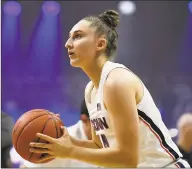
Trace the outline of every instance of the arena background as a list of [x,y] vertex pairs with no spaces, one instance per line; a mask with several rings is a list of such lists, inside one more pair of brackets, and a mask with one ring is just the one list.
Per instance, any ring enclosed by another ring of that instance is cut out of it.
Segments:
[[15,121],[25,112],[31,109],[42,108],[59,114],[67,127],[76,123],[79,119],[80,104],[84,96],[84,89],[89,80],[85,74],[80,69],[71,67],[69,63],[69,59],[64,45],[68,37],[68,33],[74,24],[86,15],[94,14],[98,14],[107,9],[114,9],[119,11],[121,15],[121,22],[118,30],[119,36],[117,56],[114,60],[124,64],[139,76],[148,88],[161,112],[164,121],[168,128],[175,128],[178,117],[185,112],[192,111],[192,9],[192,2],[186,1],[135,1],[131,3],[131,1],[124,2],[116,1],[57,1],[16,1],[10,2],[6,1],[2,1],[2,67],[2,111],[12,116]]

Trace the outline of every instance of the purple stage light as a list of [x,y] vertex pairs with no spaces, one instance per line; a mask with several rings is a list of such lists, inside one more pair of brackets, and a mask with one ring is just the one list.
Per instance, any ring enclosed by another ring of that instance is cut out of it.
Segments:
[[42,11],[43,9],[44,14],[51,16],[53,16],[57,15],[60,11],[60,6],[57,2],[53,1],[46,1],[48,2],[44,2],[42,6]]
[[9,1],[5,3],[3,7],[4,13],[7,13],[5,14],[16,16],[20,14],[21,12],[21,6],[18,2],[14,1]]
[[188,5],[189,9],[189,10],[192,14],[192,1],[190,1]]

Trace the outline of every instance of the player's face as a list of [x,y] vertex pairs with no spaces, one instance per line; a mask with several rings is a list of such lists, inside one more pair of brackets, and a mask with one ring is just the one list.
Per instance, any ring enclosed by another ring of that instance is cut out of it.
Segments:
[[192,146],[192,125],[190,123],[186,128],[186,139],[189,140],[187,141],[191,143]]
[[70,59],[70,64],[75,67],[83,67],[87,65],[91,62],[93,62],[96,55],[96,49],[97,39],[96,35],[95,30],[94,28],[90,27],[90,22],[84,20],[80,20],[71,30],[69,36],[69,38],[66,43],[65,46],[68,50],[68,54]]
[[192,136],[191,138],[192,132],[192,125],[190,124],[187,125],[181,128],[179,132],[180,132],[181,137],[183,137],[183,138],[186,142],[191,143],[192,146]]

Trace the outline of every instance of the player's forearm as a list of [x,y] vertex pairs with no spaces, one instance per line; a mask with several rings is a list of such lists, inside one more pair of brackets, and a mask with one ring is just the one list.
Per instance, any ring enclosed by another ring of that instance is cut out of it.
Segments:
[[95,149],[99,149],[99,146],[95,144],[96,143],[92,140],[82,140],[71,137],[71,139],[72,143],[76,146],[87,148]]
[[78,147],[74,147],[73,152],[72,150],[71,158],[96,165],[106,167],[122,167],[127,168],[131,167],[132,168],[136,168],[138,163],[137,158],[133,157],[133,156],[132,152],[126,153],[128,152],[121,151],[117,149],[108,148],[106,149],[93,149]]

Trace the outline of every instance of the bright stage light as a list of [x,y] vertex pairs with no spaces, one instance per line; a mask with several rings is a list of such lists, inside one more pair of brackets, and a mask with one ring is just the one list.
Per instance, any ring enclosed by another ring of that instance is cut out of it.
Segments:
[[118,6],[119,10],[122,14],[127,15],[133,14],[136,10],[136,6],[134,2],[130,1],[122,1],[120,2],[119,2]]
[[14,1],[9,1],[4,4],[3,9],[4,13],[9,15],[18,16],[21,12],[21,6],[18,2]]
[[58,3],[54,1],[46,1],[48,2],[44,2],[42,6],[42,11],[43,9],[44,14],[51,16],[53,16],[57,15],[60,11],[60,7],[59,3]]
[[189,10],[192,14],[192,1],[190,1],[188,5]]

